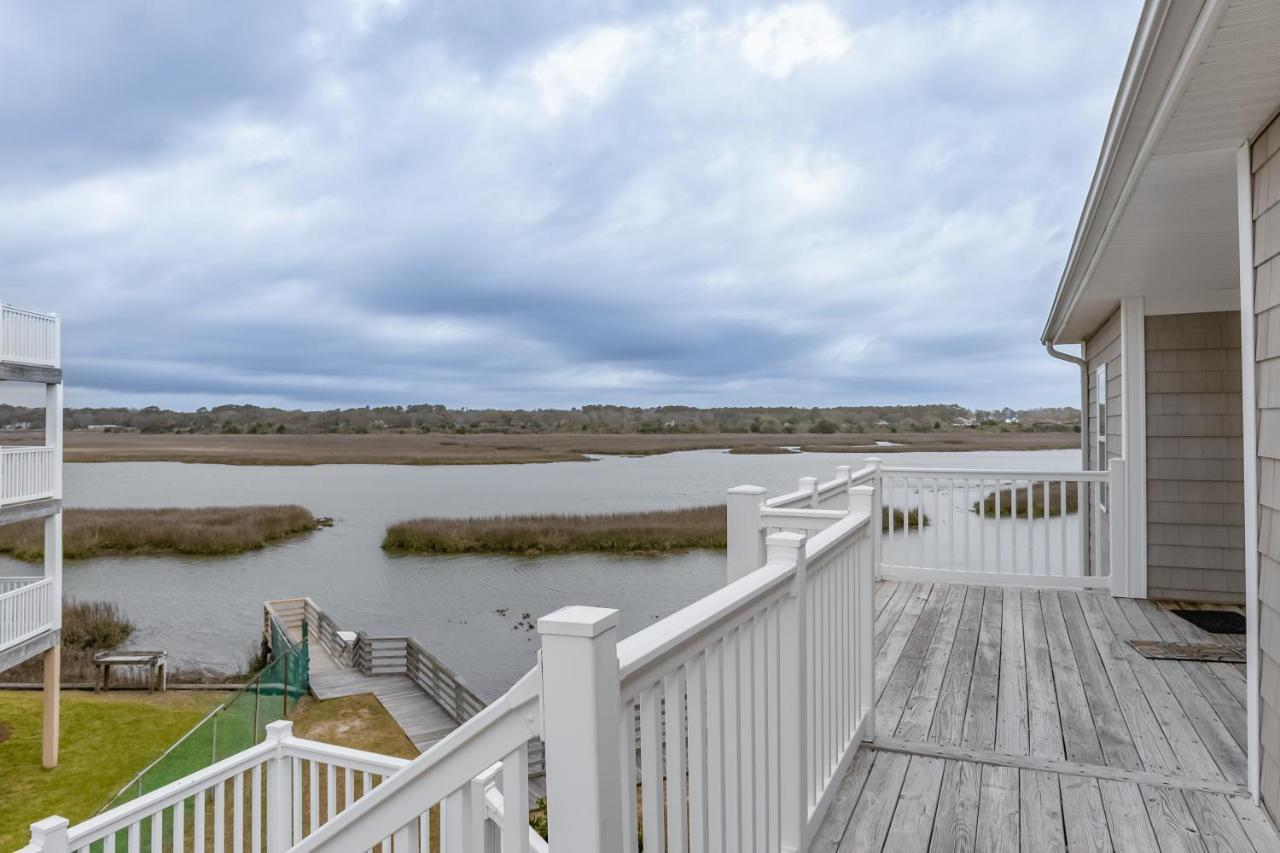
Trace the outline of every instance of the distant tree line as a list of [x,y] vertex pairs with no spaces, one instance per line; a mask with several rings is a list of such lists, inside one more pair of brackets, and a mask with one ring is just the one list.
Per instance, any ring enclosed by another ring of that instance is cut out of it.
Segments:
[[[487,433],[878,433],[946,431],[968,429],[1045,432],[1078,430],[1079,412],[1073,408],[970,410],[956,404],[897,406],[783,407],[740,407],[700,408],[688,406],[633,407],[610,405],[588,405],[580,408],[516,410],[451,408],[437,403],[307,411],[229,404],[184,413],[151,406],[143,408],[78,408],[65,410],[64,423],[68,430],[115,427],[149,433],[258,434],[414,432]],[[0,405],[0,429],[39,428],[44,410]]]

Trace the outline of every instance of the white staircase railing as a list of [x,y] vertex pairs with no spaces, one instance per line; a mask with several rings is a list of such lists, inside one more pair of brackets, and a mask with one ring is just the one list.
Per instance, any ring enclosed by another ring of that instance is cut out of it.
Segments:
[[[17,853],[92,853],[122,851],[157,853],[161,851],[282,851],[300,848],[384,788],[411,763],[404,759],[340,747],[292,737],[290,721],[269,723],[265,742],[74,826],[58,816],[33,824],[31,842]],[[465,786],[475,792],[475,808],[468,811],[480,835],[494,837],[516,824],[532,852],[546,851],[546,845],[528,827],[527,801],[509,810],[492,771]],[[429,853],[432,849],[428,808],[411,821],[363,846],[328,849],[377,849],[385,853]]]

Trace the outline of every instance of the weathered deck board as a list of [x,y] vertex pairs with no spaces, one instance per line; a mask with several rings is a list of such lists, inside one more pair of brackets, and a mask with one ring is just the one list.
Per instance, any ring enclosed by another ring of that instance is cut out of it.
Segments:
[[878,733],[885,748],[868,747],[856,758],[818,835],[821,851],[1070,850],[1280,850],[1280,837],[1242,792],[1246,767],[1242,667],[1231,664],[1146,659],[1127,645],[1128,638],[1213,643],[1212,636],[1145,601],[1115,600],[1100,594],[884,582],[877,591]]
[[311,689],[317,698],[322,700],[371,692],[377,698],[418,750],[424,750],[458,727],[458,723],[407,676],[386,675],[370,676],[336,665],[318,645],[311,648]]

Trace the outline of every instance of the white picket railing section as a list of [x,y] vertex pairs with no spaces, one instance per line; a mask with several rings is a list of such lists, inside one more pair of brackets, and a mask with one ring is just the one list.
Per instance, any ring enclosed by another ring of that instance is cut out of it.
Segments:
[[0,361],[56,368],[60,366],[60,320],[58,316],[34,312],[7,305],[0,305]]
[[881,573],[887,577],[947,579],[964,582],[1108,588],[1109,574],[1094,574],[1086,543],[1082,542],[1083,514],[1102,517],[1098,502],[1110,475],[1104,471],[1033,471],[884,468],[880,472],[881,501],[889,510],[883,535]]
[[53,599],[56,587],[54,578],[41,578],[19,579],[5,578],[0,589],[6,590],[0,593],[0,649],[4,649],[23,641],[54,626],[57,602]]
[[[639,768],[639,816],[636,790],[624,784],[622,813],[624,850],[638,851],[642,828],[646,851],[716,851],[797,849],[820,822],[854,749],[871,724],[871,613],[873,566],[868,516],[847,514],[808,541],[795,532],[769,536],[766,565],[618,644],[622,707],[620,734],[623,780],[634,779]],[[637,762],[634,735],[638,716],[640,737]]]
[[[408,760],[295,738],[288,720],[268,724],[265,742],[72,827],[63,818],[50,818],[33,825],[31,842],[17,853],[82,853],[210,851],[214,853],[294,849],[383,788],[410,764]],[[341,848],[349,850],[377,850],[383,853],[429,853],[432,849],[427,808],[415,820],[362,846]],[[476,830],[497,839],[508,823],[504,799],[491,772],[470,782],[477,794]],[[546,851],[546,846],[527,826],[527,802],[514,809],[530,851]]]
[[3,506],[56,497],[58,449],[54,447],[0,447],[0,506]]

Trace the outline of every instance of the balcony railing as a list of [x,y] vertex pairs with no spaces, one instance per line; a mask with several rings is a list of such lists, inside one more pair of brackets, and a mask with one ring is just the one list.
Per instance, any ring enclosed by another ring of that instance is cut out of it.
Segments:
[[55,368],[60,367],[60,321],[59,316],[34,312],[7,305],[0,305],[0,361]]
[[0,447],[0,507],[56,497],[58,450],[52,447]]
[[[833,480],[804,479],[797,491],[767,501],[764,488],[739,487],[730,491],[727,586],[618,642],[617,611],[597,607],[566,607],[538,621],[542,643],[537,665],[494,702],[408,764],[292,740],[279,731],[263,745],[70,829],[60,817],[35,824],[25,853],[68,853],[123,834],[129,850],[161,850],[167,837],[180,844],[186,815],[192,815],[197,839],[212,831],[212,851],[424,851],[433,810],[440,808],[440,849],[449,853],[505,853],[545,850],[545,843],[530,833],[524,808],[528,798],[528,742],[540,736],[545,743],[549,830],[561,850],[809,850],[861,742],[875,733],[875,577],[878,572],[916,572],[940,582],[998,579],[1078,588],[1096,583],[1075,564],[1068,568],[1032,559],[1054,543],[1041,538],[1028,552],[1018,550],[1024,539],[1014,537],[1008,571],[967,563],[973,552],[948,550],[940,544],[929,559],[898,558],[883,522],[884,509],[932,510],[949,544],[968,519],[1026,530],[1052,522],[1064,544],[1074,535],[1060,515],[1068,515],[1073,483],[1077,513],[1098,514],[1097,485],[1106,482],[1113,537],[1124,517],[1123,464],[1106,473],[1026,471],[1023,474],[885,468],[876,460],[856,472],[844,466]],[[386,777],[356,789],[356,777],[378,758]],[[912,499],[892,508],[887,495],[891,484]],[[904,542],[922,529],[905,524],[896,534]],[[1020,486],[1030,508],[1021,517],[1016,494]],[[1050,499],[1043,516],[1035,510],[1035,495]]]
[[0,650],[8,648],[52,628],[55,621],[56,607],[54,578],[2,578],[0,582]]

